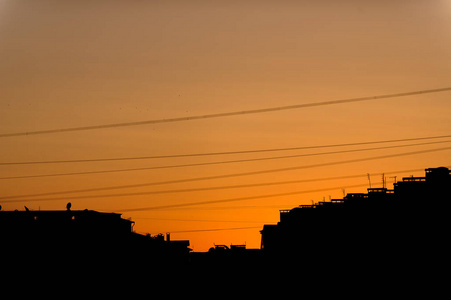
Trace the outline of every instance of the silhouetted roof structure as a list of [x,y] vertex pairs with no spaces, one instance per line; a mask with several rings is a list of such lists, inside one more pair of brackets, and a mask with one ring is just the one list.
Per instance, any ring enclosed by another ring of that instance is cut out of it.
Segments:
[[89,210],[85,210],[73,211],[69,210],[63,211],[33,211],[29,210],[25,211],[19,211],[0,211],[0,229],[3,234],[13,234],[17,237],[23,235],[30,236],[30,234],[49,235],[56,235],[61,234],[65,236],[79,235],[83,234],[86,237],[94,235],[123,235],[131,233],[134,222],[121,218],[121,214],[113,213],[105,213]]
[[163,235],[152,236],[140,234],[133,232],[134,221],[122,218],[121,214],[100,212],[89,210],[71,210],[69,204],[66,211],[35,211],[31,210],[19,211],[0,211],[0,239],[2,246],[2,254],[16,257],[30,253],[41,260],[54,261],[68,255],[73,259],[94,262],[105,261],[112,261],[124,263],[140,263],[159,264],[165,261],[178,262],[186,260],[189,252],[189,241],[172,241],[168,238],[165,242]]
[[334,256],[349,260],[363,259],[365,257],[390,257],[404,251],[419,254],[420,249],[428,248],[436,251],[448,230],[446,213],[450,207],[451,195],[451,180],[450,171],[445,167],[426,169],[426,177],[406,177],[401,181],[394,184],[394,189],[390,190],[386,188],[370,188],[367,193],[356,193],[348,194],[342,199],[333,199],[329,202],[321,202],[310,205],[302,205],[293,209],[280,211],[280,222],[275,225],[264,225],[262,233],[262,247],[267,257],[294,259],[305,257],[313,253],[324,258]]

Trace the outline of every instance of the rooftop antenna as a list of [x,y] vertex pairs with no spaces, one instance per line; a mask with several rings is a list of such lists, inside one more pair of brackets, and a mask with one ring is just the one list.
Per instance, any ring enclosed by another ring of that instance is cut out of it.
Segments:
[[370,173],[367,173],[369,183],[369,187],[371,190],[371,182],[370,177]]
[[382,184],[383,186],[381,187],[385,188],[385,177],[383,172],[382,175]]
[[394,183],[397,183],[397,176],[392,176],[388,178],[394,178]]

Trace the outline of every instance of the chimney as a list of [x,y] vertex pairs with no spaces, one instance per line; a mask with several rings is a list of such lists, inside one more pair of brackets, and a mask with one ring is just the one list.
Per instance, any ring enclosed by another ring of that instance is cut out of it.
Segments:
[[168,233],[170,232],[166,233],[166,241],[169,242],[170,242],[170,233]]

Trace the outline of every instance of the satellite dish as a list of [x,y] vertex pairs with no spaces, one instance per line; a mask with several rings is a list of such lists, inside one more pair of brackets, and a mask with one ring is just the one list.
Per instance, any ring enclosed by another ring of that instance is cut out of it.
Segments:
[[66,208],[69,212],[71,207],[71,202],[69,202],[68,204],[67,202]]

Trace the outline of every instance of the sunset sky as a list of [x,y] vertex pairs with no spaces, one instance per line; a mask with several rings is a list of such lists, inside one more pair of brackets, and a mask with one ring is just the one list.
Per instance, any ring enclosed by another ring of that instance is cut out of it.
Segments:
[[[418,0],[216,1],[50,1],[0,0],[0,135],[5,134],[197,116],[451,87],[451,0]],[[427,167],[451,166],[451,137],[351,146],[181,157],[175,155],[233,152],[345,144],[451,135],[451,91],[419,95],[198,120],[43,134],[0,137],[0,204],[3,210],[25,209],[60,210],[70,201],[74,210],[86,209],[120,213],[136,222],[135,232],[153,234],[171,232],[171,239],[189,239],[194,251],[204,251],[216,244],[246,244],[248,248],[260,248],[260,232],[264,224],[275,224],[279,219],[279,210],[332,198],[342,198],[344,193],[367,191],[370,172],[372,187],[382,187],[382,173],[386,173],[388,187],[404,176],[422,176]],[[164,158],[55,163],[49,162],[117,158],[140,158],[154,156],[172,156]],[[409,146],[310,156],[300,155],[402,145]],[[104,173],[60,175],[70,173],[132,169],[147,169]],[[297,155],[297,157],[229,163],[223,162]],[[434,149],[442,150],[374,159],[378,157]],[[187,204],[217,200],[237,200],[193,205]],[[195,167],[181,165],[222,162]],[[98,189],[84,192],[58,193],[58,192]],[[6,164],[20,162],[42,162],[33,164]],[[10,178],[27,176],[57,175],[44,177]],[[341,179],[307,181],[332,177]]]

